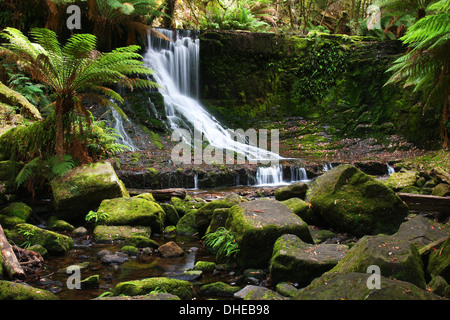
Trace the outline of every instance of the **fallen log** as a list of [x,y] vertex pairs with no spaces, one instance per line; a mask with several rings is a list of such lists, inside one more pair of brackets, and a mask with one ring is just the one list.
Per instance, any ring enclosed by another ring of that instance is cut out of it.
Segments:
[[0,226],[0,250],[3,261],[4,268],[11,279],[23,279],[26,277],[25,273],[20,264],[14,252],[12,246],[8,242],[1,225]]
[[398,195],[407,205],[411,210],[424,211],[430,211],[446,213],[450,213],[450,197],[441,197],[437,196],[416,194],[406,193],[398,193]]
[[131,189],[131,188],[127,190],[130,194],[131,195],[137,195],[145,193],[151,193],[156,201],[160,201],[169,200],[173,197],[178,197],[182,199],[186,197],[187,193],[186,189],[181,188],[161,189]]

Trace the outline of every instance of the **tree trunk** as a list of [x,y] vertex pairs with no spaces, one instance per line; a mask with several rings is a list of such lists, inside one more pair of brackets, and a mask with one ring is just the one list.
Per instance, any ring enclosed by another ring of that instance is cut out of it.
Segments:
[[23,279],[26,277],[25,273],[20,265],[14,252],[11,245],[8,242],[4,233],[1,224],[0,227],[0,249],[1,255],[3,259],[3,264],[5,268],[7,273],[11,279]]
[[56,100],[55,114],[56,112],[56,124],[55,153],[61,162],[63,160],[62,159],[64,151],[64,145],[63,124],[63,108],[61,99]]

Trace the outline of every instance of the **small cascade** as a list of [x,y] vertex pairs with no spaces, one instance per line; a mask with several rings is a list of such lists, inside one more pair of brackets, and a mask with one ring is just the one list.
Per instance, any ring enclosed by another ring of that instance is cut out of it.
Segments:
[[129,151],[138,151],[139,149],[134,145],[133,141],[127,133],[124,127],[123,119],[120,115],[115,108],[111,107],[111,110],[114,122],[114,129],[119,133],[121,137],[116,141],[120,144],[124,145],[129,148]]
[[386,163],[388,174],[389,175],[393,174],[394,172],[395,174],[395,169],[387,163]]
[[194,178],[194,189],[198,189],[198,173],[195,173]]
[[331,163],[326,163],[328,162],[324,163],[323,168],[322,167],[323,172],[326,172],[332,169],[333,167]]
[[275,185],[279,185],[286,184],[283,180],[283,173],[282,166],[271,166],[269,167],[258,167],[256,175],[256,183],[258,186]]
[[300,181],[305,182],[309,181],[305,168],[299,167],[290,167],[291,178],[291,182],[296,182]]

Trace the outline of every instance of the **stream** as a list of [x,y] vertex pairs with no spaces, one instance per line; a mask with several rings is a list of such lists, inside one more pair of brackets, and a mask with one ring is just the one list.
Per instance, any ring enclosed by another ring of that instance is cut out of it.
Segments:
[[[59,232],[72,237],[74,241],[74,247],[63,256],[50,256],[44,257],[45,267],[39,274],[40,278],[36,281],[26,281],[32,286],[48,290],[56,294],[62,300],[87,300],[95,298],[106,292],[112,291],[117,284],[124,281],[139,280],[152,277],[172,277],[193,282],[195,291],[199,289],[201,285],[218,281],[222,281],[228,283],[233,282],[233,278],[240,274],[243,270],[228,269],[212,273],[203,273],[199,279],[186,278],[181,274],[188,269],[192,269],[197,261],[215,261],[215,255],[204,247],[199,237],[193,236],[185,236],[173,234],[169,235],[152,235],[151,239],[161,245],[170,241],[177,243],[185,252],[184,257],[170,258],[163,258],[153,250],[143,253],[141,249],[136,257],[128,255],[127,260],[121,264],[103,264],[97,254],[103,250],[108,250],[113,254],[120,251],[123,246],[123,241],[112,241],[108,243],[95,242],[92,236],[92,227],[85,226],[88,230],[87,235],[78,237],[69,232]],[[73,265],[88,265],[81,268],[81,281],[93,275],[99,275],[100,287],[93,289],[70,289],[68,285],[72,273],[67,273],[66,268]],[[206,199],[215,199],[230,193],[242,192],[250,194],[262,189],[262,187],[235,187],[231,188],[219,188],[207,190],[191,189],[187,192],[193,197],[200,197]],[[248,283],[242,283],[244,287]]]

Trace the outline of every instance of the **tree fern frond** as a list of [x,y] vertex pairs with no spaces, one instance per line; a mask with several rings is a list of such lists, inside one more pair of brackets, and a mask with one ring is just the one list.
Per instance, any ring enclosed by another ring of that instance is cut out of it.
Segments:
[[24,183],[34,174],[38,166],[41,157],[37,157],[30,161],[26,164],[24,166],[18,174],[15,180],[17,187],[21,186]]

